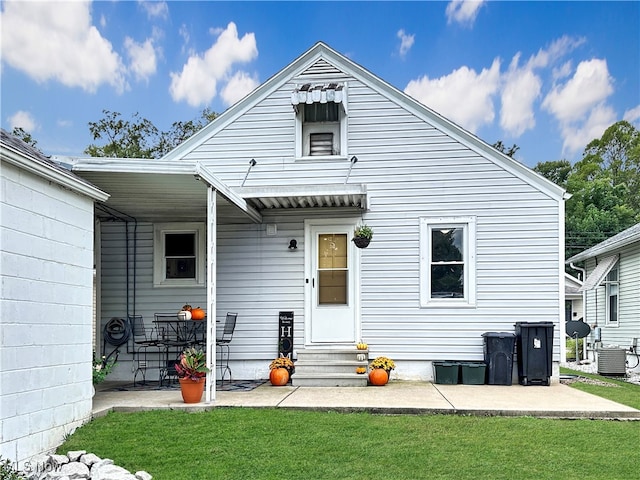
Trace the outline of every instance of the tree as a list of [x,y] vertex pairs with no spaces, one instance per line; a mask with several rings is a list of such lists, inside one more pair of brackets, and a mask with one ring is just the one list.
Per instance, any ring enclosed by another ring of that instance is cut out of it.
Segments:
[[28,131],[27,133],[23,128],[19,127],[14,127],[11,133],[13,136],[20,139],[27,144],[36,149],[40,151],[37,146],[36,148],[37,142]]
[[89,155],[95,157],[142,158],[159,158],[196,133],[218,115],[206,107],[196,119],[184,122],[179,121],[174,122],[168,131],[162,132],[149,120],[135,113],[131,121],[123,120],[120,113],[103,110],[104,118],[96,122],[89,122],[89,128],[94,140],[105,140],[103,145],[90,144],[84,151]]
[[565,224],[567,256],[571,256],[604,240],[635,224],[640,222],[640,133],[632,125],[625,121],[620,121],[607,128],[601,138],[591,141],[585,148],[582,159],[572,166],[566,161],[545,162],[535,165],[534,170],[563,187],[572,195],[566,202],[565,209],[566,213]]
[[159,136],[158,129],[147,119],[141,118],[137,112],[133,116],[133,121],[122,120],[120,113],[103,110],[105,117],[97,122],[89,122],[89,128],[94,140],[105,139],[106,143],[101,146],[90,144],[84,152],[94,157],[141,158],[154,158]]
[[510,157],[514,158],[515,153],[521,148],[515,144],[514,144],[510,147],[506,147],[501,140],[499,140],[491,146],[495,148],[506,155]]
[[557,161],[553,161],[541,162],[534,166],[533,170],[542,175],[556,184],[564,188],[566,188],[568,178],[572,170],[572,164],[567,160],[559,160]]

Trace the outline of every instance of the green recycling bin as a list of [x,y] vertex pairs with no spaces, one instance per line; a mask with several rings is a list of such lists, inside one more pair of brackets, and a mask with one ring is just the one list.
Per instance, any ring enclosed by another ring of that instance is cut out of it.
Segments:
[[462,384],[471,385],[483,385],[485,382],[486,368],[486,364],[481,362],[463,362],[460,364],[461,368],[461,378]]
[[458,384],[459,380],[460,362],[444,361],[436,361],[438,362],[433,362],[435,374],[435,384]]

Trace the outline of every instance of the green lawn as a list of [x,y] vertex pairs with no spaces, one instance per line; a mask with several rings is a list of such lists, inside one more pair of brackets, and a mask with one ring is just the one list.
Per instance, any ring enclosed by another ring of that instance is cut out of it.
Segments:
[[58,452],[83,449],[114,461],[131,471],[146,470],[157,480],[264,479],[485,479],[628,479],[637,477],[637,441],[640,423],[628,421],[564,420],[443,415],[404,415],[394,416],[359,413],[318,412],[281,409],[220,408],[207,412],[154,411],[135,413],[113,413],[95,420],[74,433]]
[[594,384],[582,382],[571,383],[571,387],[629,406],[636,409],[640,409],[640,386],[635,384],[631,384],[625,381],[577,371],[561,367],[560,371],[564,374],[573,374],[599,381],[598,384]]

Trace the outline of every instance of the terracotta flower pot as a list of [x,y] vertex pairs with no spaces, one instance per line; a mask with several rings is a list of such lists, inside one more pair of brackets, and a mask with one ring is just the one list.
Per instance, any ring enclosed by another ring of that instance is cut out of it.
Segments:
[[181,392],[183,399],[184,403],[200,403],[204,391],[205,383],[205,379],[204,377],[196,381],[192,380],[188,378],[179,378],[179,382],[181,387]]
[[270,374],[269,378],[272,385],[277,386],[283,386],[287,384],[289,380],[289,371],[285,368],[276,368],[271,370],[270,369]]
[[388,381],[388,373],[383,369],[379,368],[375,368],[370,371],[369,376],[369,381],[372,385],[377,386],[381,386],[385,385]]

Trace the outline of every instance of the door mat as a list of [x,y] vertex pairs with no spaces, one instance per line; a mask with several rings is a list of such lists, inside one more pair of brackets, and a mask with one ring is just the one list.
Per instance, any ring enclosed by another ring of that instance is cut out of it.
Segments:
[[[177,390],[181,389],[179,383],[175,381],[160,383],[156,381],[148,381],[143,384],[139,382],[126,384],[122,384],[100,388],[99,391],[117,392],[118,391],[156,391]],[[250,391],[265,383],[267,380],[238,380],[236,381],[227,381],[223,382],[219,381],[216,382],[216,391]]]

